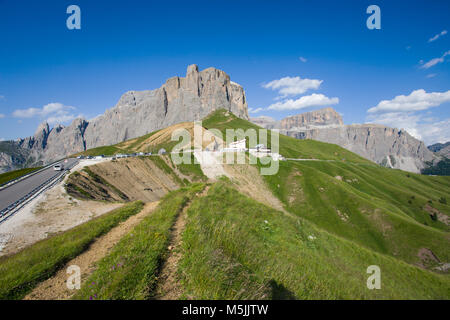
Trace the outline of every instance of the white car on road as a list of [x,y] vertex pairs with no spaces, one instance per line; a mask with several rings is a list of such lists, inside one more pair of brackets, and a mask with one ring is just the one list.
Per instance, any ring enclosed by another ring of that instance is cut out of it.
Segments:
[[65,167],[61,164],[55,164],[57,165],[53,165],[55,166],[53,167],[55,171],[62,171],[64,168]]

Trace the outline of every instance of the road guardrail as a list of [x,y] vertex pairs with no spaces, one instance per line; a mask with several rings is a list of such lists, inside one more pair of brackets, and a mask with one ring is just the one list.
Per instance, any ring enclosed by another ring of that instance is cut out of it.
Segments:
[[22,208],[28,203],[42,193],[46,191],[51,188],[62,180],[63,178],[78,162],[76,161],[66,169],[60,174],[52,177],[47,180],[18,200],[1,211],[0,212],[0,224],[5,221]]
[[33,171],[28,174],[11,180],[2,184],[0,184],[0,190],[2,190],[8,187],[13,185],[18,182],[34,175],[43,171],[64,160],[65,159],[61,159],[56,161],[55,161],[40,169]]

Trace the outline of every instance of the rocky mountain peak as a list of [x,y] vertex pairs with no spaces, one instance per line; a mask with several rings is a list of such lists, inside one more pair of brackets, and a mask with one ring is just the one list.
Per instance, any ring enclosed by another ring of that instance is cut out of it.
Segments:
[[35,132],[34,137],[40,137],[44,136],[47,137],[50,131],[49,124],[45,121],[38,126],[38,127]]
[[87,121],[81,118],[77,118],[67,127],[58,125],[51,130],[47,122],[43,123],[38,127],[34,136],[18,140],[18,146],[31,154],[36,161],[49,162],[90,148],[115,144],[130,139],[182,122],[200,120],[215,110],[223,108],[244,119],[248,119],[248,112],[244,89],[239,85],[231,81],[229,76],[223,71],[215,68],[210,68],[200,71],[196,64],[188,65],[185,77],[171,77],[159,89],[140,91],[129,91],[123,94],[116,105],[97,118]]
[[187,69],[186,76],[192,73],[198,73],[199,71],[198,65],[194,64],[190,65],[189,65]]

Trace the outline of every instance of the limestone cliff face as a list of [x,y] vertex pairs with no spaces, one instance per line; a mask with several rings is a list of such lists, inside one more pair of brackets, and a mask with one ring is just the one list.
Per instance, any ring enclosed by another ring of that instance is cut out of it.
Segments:
[[450,158],[450,142],[445,142],[447,143],[437,143],[427,147],[431,151],[435,152],[437,155],[442,156],[448,158]]
[[278,121],[271,117],[267,116],[258,116],[260,117],[255,117],[250,119],[250,121],[264,128],[269,129],[279,128],[280,126],[280,121]]
[[445,156],[443,157],[450,158],[450,145],[447,145],[447,146],[438,151],[438,155]]
[[297,115],[287,117],[281,120],[279,127],[280,129],[289,130],[304,128],[310,126],[324,126],[343,125],[343,120],[340,114],[336,112],[333,108],[325,108],[320,110],[308,112]]
[[22,168],[27,162],[30,157],[29,151],[20,147],[17,141],[0,141],[0,173],[6,172],[12,170],[14,170],[18,168]]
[[263,116],[252,118],[251,117],[251,121],[256,124],[268,129],[295,130],[299,130],[317,127],[324,127],[326,126],[331,127],[336,126],[343,125],[343,120],[340,114],[332,108],[324,108],[319,110],[304,113],[287,117],[277,121],[277,120],[267,116]]
[[242,87],[230,81],[230,77],[223,71],[213,68],[209,68],[199,72],[197,65],[192,65],[187,68],[186,78],[177,77],[169,78],[161,88],[150,91],[131,91],[124,94],[115,107],[107,111],[101,116],[90,122],[85,131],[86,148],[92,148],[98,146],[114,144],[129,139],[141,136],[156,130],[161,129],[180,122],[200,120],[215,110],[223,108],[230,111],[240,118],[248,119],[247,104],[244,91]]
[[425,166],[425,161],[432,161],[435,157],[433,153],[429,151],[423,142],[416,139],[410,135],[406,131],[373,124],[364,124],[360,125],[344,125],[332,128],[320,128],[308,129],[300,131],[296,130],[294,131],[286,130],[286,134],[297,138],[306,139],[310,139],[337,144],[365,158],[388,167],[400,169],[412,172],[420,172]]
[[46,161],[51,160],[55,160],[60,159],[68,155],[75,153],[80,152],[85,150],[85,143],[84,136],[85,130],[89,123],[84,120],[79,118],[73,121],[70,125],[66,127],[59,125],[52,129],[49,134],[47,141],[47,147],[45,150],[43,159]]
[[341,116],[331,108],[327,108],[320,110],[306,113],[286,118],[279,121],[270,122],[266,119],[254,122],[258,124],[264,123],[266,128],[279,128],[281,133],[300,139],[311,139],[336,144],[362,156],[363,157],[385,166],[412,172],[418,172],[425,167],[425,162],[432,161],[437,157],[422,142],[409,135],[406,131],[375,124],[344,125]]
[[[156,130],[164,128],[177,123],[202,119],[214,110],[223,108],[244,119],[248,119],[247,103],[244,90],[241,86],[231,81],[229,76],[223,71],[211,67],[200,72],[197,65],[190,65],[187,69],[186,77],[174,77],[169,79],[158,89],[146,91],[130,91],[123,94],[116,106],[108,110],[102,115],[90,121],[82,119],[76,119],[67,127],[59,125],[51,129],[45,122],[38,127],[34,136],[18,140],[16,148],[23,149],[36,164],[47,163],[90,148],[115,144],[130,139],[141,136]],[[1,155],[2,162],[0,166],[10,170],[15,166],[12,160],[8,158],[9,151]]]

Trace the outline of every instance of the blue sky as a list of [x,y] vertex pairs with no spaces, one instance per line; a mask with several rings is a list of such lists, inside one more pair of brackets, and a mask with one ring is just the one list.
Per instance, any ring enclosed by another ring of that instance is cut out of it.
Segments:
[[[428,144],[450,140],[450,32],[450,1],[279,1],[212,0],[204,1],[142,1],[65,0],[44,1],[0,0],[0,139],[12,139],[32,135],[40,122],[47,120],[54,124],[61,120],[66,125],[75,116],[81,115],[89,119],[114,106],[122,94],[129,90],[148,90],[160,87],[166,79],[175,75],[184,76],[188,65],[195,63],[202,69],[212,66],[223,70],[245,88],[250,109],[260,111],[250,116],[268,115],[277,119],[331,105],[343,115],[345,123],[377,122],[407,130]],[[66,7],[76,3],[81,9],[81,30],[68,30],[66,26]],[[381,10],[381,30],[369,30],[366,26],[367,6],[377,4]]]

